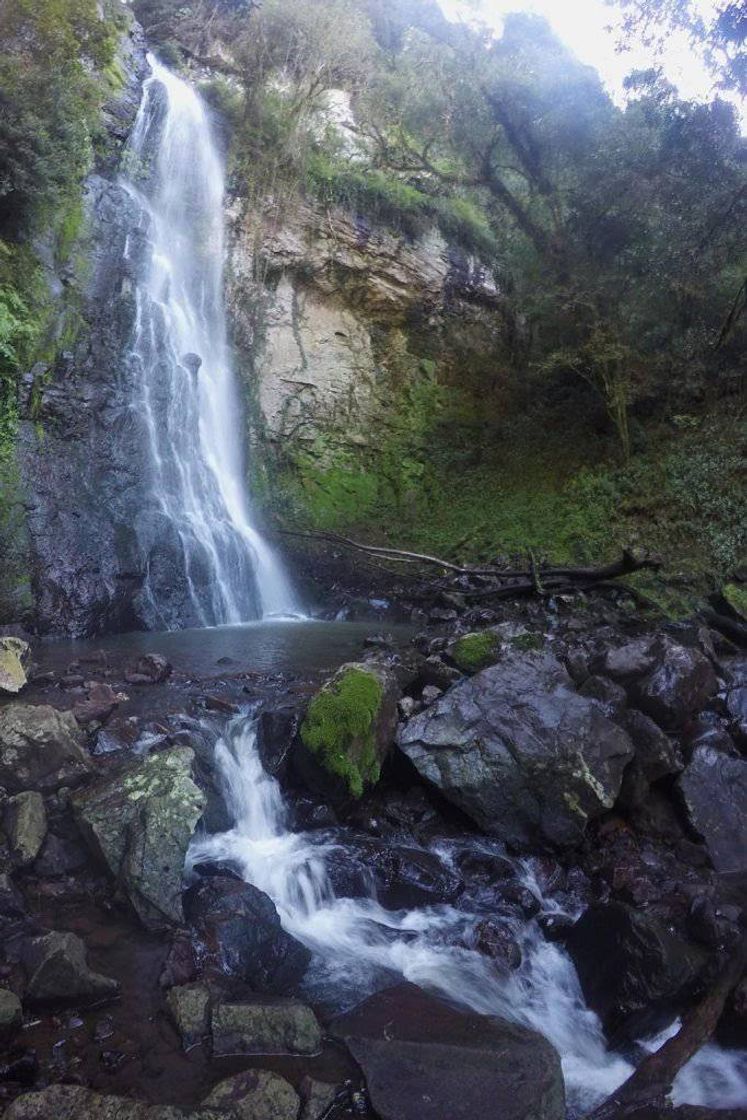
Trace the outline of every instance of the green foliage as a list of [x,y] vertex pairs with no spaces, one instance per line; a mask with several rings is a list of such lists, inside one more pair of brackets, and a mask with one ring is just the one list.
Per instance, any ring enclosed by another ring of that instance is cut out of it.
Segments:
[[500,641],[497,635],[489,630],[465,635],[456,641],[449,649],[449,655],[459,669],[465,672],[474,673],[496,662],[500,646]]
[[383,693],[381,684],[372,673],[356,668],[346,670],[318,693],[310,703],[301,731],[302,741],[328,771],[343,780],[354,797],[361,797],[365,786],[378,780],[379,770],[375,747],[374,724],[381,705]]
[[743,584],[729,583],[724,586],[722,590],[723,597],[732,609],[743,621],[747,621],[747,589]]

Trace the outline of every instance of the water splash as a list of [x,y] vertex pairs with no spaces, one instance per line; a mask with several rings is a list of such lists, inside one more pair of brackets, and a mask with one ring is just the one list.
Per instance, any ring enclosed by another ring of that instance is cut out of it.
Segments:
[[224,227],[224,170],[206,108],[194,88],[149,56],[151,70],[124,160],[123,183],[141,211],[140,229],[130,237],[127,251],[135,277],[136,320],[130,360],[135,406],[146,432],[148,481],[153,503],[135,528],[145,556],[144,611],[152,628],[231,624],[254,618],[298,613],[298,604],[280,563],[252,523],[245,494],[240,405],[228,341],[223,293]]
[[[215,757],[234,826],[224,833],[196,838],[190,850],[190,865],[215,859],[231,861],[245,879],[267,893],[274,900],[284,928],[314,952],[309,994],[345,1007],[401,977],[483,1014],[503,1016],[543,1033],[555,1046],[561,1056],[571,1114],[582,1115],[627,1079],[633,1068],[622,1056],[609,1052],[598,1017],[585,1006],[577,976],[569,957],[559,946],[545,941],[536,922],[516,922],[512,931],[522,947],[523,963],[517,972],[502,976],[484,956],[458,945],[476,922],[486,916],[461,899],[461,910],[446,905],[396,912],[385,910],[374,898],[336,898],[327,871],[327,859],[343,841],[315,833],[293,833],[280,786],[263,768],[256,745],[256,724],[251,717],[239,716],[229,722],[216,744]],[[699,1055],[682,1073],[675,1088],[681,1101],[716,1104],[747,1094],[742,1057],[712,1047],[713,1053]],[[540,893],[529,862],[516,865],[527,886]],[[558,905],[548,900],[545,908],[557,912]],[[436,853],[449,859],[447,848]]]

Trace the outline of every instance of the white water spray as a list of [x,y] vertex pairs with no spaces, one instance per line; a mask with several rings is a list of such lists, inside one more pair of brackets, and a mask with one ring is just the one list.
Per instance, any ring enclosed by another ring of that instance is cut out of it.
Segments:
[[[407,911],[387,911],[373,897],[359,899],[335,898],[325,865],[335,844],[317,833],[292,833],[279,783],[264,771],[256,745],[255,721],[250,716],[232,718],[216,745],[216,760],[234,827],[228,832],[194,839],[190,852],[190,865],[218,859],[233,862],[244,878],[272,897],[285,929],[313,951],[312,990],[349,1004],[401,977],[483,1014],[505,1017],[541,1032],[554,1044],[561,1056],[571,1114],[580,1116],[619,1086],[634,1068],[624,1058],[608,1051],[598,1016],[585,1007],[577,976],[569,957],[560,947],[545,941],[536,922],[515,923],[513,932],[521,944],[523,962],[519,970],[503,977],[483,955],[454,945],[484,914],[464,912],[447,905]],[[747,1055],[707,1047],[682,1072],[674,1088],[678,1101],[725,1106],[747,1103]],[[529,866],[524,867],[525,883],[537,891]]]
[[291,615],[299,611],[291,587],[270,548],[252,524],[245,495],[241,429],[241,411],[227,337],[223,290],[224,230],[224,171],[205,106],[195,90],[149,55],[150,71],[125,160],[125,185],[142,212],[141,237],[133,239],[136,247],[145,239],[144,259],[135,262],[136,324],[131,356],[136,402],[147,432],[149,478],[156,515],[154,523],[139,534],[147,554],[146,592],[154,626],[230,624],[271,615]]

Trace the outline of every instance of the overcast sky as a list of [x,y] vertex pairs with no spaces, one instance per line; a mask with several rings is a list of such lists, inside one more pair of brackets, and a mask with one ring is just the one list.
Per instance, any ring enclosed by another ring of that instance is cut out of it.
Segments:
[[[596,67],[611,93],[617,101],[622,101],[622,80],[631,70],[655,65],[657,61],[651,51],[640,46],[622,55],[616,51],[616,34],[608,29],[620,19],[617,10],[601,0],[439,0],[449,18],[476,18],[500,31],[504,15],[513,11],[530,11],[544,15],[559,36],[581,60]],[[671,35],[666,50],[660,61],[668,78],[676,85],[684,98],[706,99],[711,91],[712,80],[701,60],[691,48],[686,35]],[[698,0],[705,15],[714,9],[713,0]]]

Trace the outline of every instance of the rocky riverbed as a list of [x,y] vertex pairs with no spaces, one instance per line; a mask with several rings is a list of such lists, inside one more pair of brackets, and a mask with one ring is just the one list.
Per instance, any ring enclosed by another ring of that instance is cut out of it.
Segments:
[[[525,603],[496,612],[388,601],[378,592],[337,605],[370,621],[284,624],[224,631],[27,646],[24,634],[6,639],[0,727],[2,953],[0,1090],[9,1117],[174,1119],[185,1116],[316,1120],[347,1078],[367,1089],[369,1114],[388,1120],[483,1116],[557,1118],[583,1112],[613,1088],[644,1052],[639,1040],[655,1038],[698,1003],[744,935],[747,815],[747,659],[729,641],[698,623],[661,623],[609,601]],[[277,869],[288,857],[276,846],[301,835],[304,876],[273,899],[234,853],[243,813],[217,745],[231,742],[251,719],[257,788],[282,798],[283,823],[265,860]],[[577,969],[576,1003],[599,1016],[605,1076],[586,1093],[551,1025],[539,1032],[525,1005],[546,950]],[[747,993],[744,978],[727,1000],[708,1059],[679,1086],[677,1102],[725,1109],[747,1104],[747,1064],[732,1047],[744,1042]],[[377,967],[341,978],[295,913],[316,916],[325,899],[294,901],[292,891],[320,881],[315,852],[334,906],[368,906]],[[445,973],[456,965],[498,991],[504,1006],[487,1018]],[[408,944],[441,969],[416,980]]]

